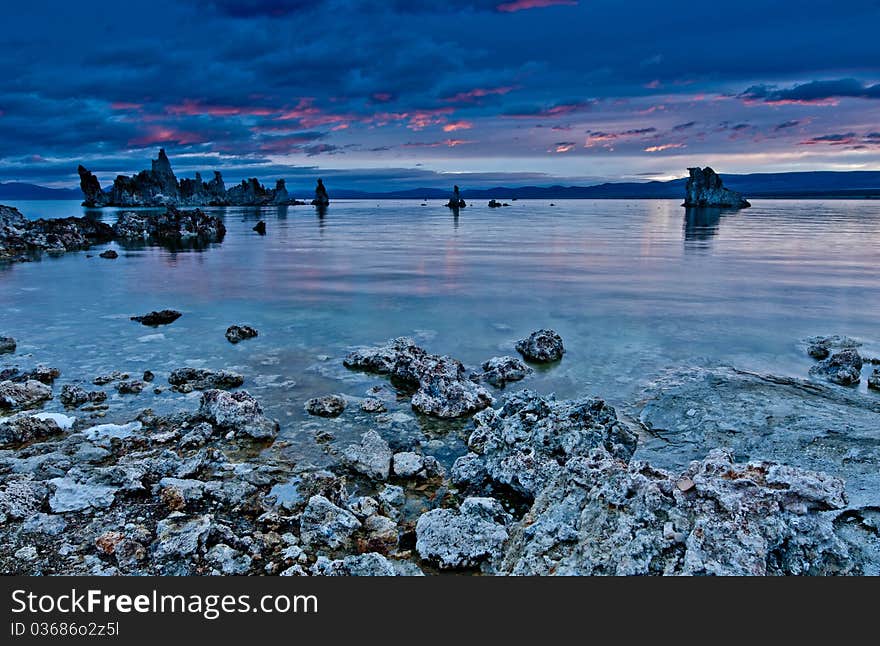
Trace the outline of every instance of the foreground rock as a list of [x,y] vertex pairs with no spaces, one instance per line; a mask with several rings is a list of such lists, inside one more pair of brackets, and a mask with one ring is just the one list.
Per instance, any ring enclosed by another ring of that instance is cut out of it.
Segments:
[[545,397],[524,389],[508,397],[499,410],[489,409],[474,416],[474,430],[468,441],[470,453],[459,458],[453,466],[453,480],[472,491],[511,491],[527,498],[534,498],[565,466],[568,459],[588,454],[592,449],[601,448],[619,459],[628,460],[636,448],[637,436],[617,419],[616,411],[601,399],[585,398],[576,400],[558,401],[551,396]]
[[154,311],[142,316],[133,316],[130,320],[138,322],[146,326],[153,326],[166,325],[172,323],[182,316],[182,313],[175,310],[165,309],[167,310]]
[[79,218],[75,217],[51,219],[28,220],[16,208],[0,205],[0,260],[14,260],[25,254],[41,251],[56,253],[86,249],[93,245],[108,242],[113,238],[113,232],[110,226],[96,219],[84,217]]
[[877,442],[877,420],[880,413],[880,400],[855,391],[806,380],[753,373],[726,368],[676,371],[657,381],[649,391],[639,419],[647,431],[641,438],[636,457],[663,468],[674,470],[704,456],[713,447],[728,446],[739,456],[775,461],[836,475],[846,482],[848,496],[852,507],[880,506],[880,446]]
[[371,430],[363,434],[360,444],[349,445],[343,452],[343,459],[346,464],[356,471],[376,480],[384,481],[389,477],[392,461],[392,452],[387,442],[375,431]]
[[185,367],[172,370],[167,381],[178,390],[186,392],[193,390],[222,389],[229,389],[241,386],[244,382],[244,377],[237,373],[226,370],[217,371]]
[[244,340],[258,337],[258,331],[253,327],[245,325],[234,325],[227,328],[225,335],[227,340],[231,343],[236,344]]
[[689,175],[686,185],[686,194],[683,206],[690,207],[746,208],[752,205],[738,192],[725,188],[719,175],[710,167],[703,168],[695,167],[688,169]]
[[565,350],[561,336],[553,330],[549,329],[541,329],[533,333],[528,337],[517,342],[516,346],[516,350],[528,360],[535,362],[546,363],[560,360],[564,354]]
[[71,408],[76,408],[86,404],[98,404],[104,402],[107,398],[106,392],[100,391],[87,391],[82,387],[72,384],[65,384],[62,388],[59,398],[60,402],[66,407]]
[[54,435],[60,434],[63,430],[56,420],[51,417],[42,418],[26,414],[22,414],[10,418],[0,419],[0,449],[6,447],[45,438]]
[[403,337],[389,341],[383,346],[364,348],[354,351],[345,358],[344,363],[347,367],[391,376],[392,381],[407,389],[415,390],[411,400],[412,407],[419,412],[441,418],[454,418],[469,414],[492,405],[493,399],[486,389],[470,380],[462,363],[451,357],[430,354],[418,346],[410,338]]
[[466,499],[458,510],[436,509],[421,515],[416,526],[416,550],[422,559],[433,561],[443,569],[475,567],[484,561],[498,560],[502,553],[502,549],[508,538],[506,526],[512,519],[496,499],[472,497]]
[[850,348],[840,351],[821,361],[810,370],[810,374],[820,376],[833,383],[845,386],[851,386],[859,383],[861,376],[862,360],[857,350]]
[[692,463],[685,472],[677,476],[638,461],[628,465],[601,450],[571,460],[542,491],[522,521],[513,529],[500,572],[519,575],[646,575],[769,575],[854,573],[858,569],[847,543],[836,535],[834,516],[821,513],[842,509],[846,503],[842,480],[822,474],[767,462],[734,463],[729,452],[713,451],[703,460]]
[[119,206],[124,207],[166,206],[225,206],[229,205],[252,206],[302,204],[289,196],[283,179],[278,180],[274,189],[267,189],[255,178],[251,178],[228,190],[220,172],[214,170],[212,179],[205,183],[200,173],[196,173],[195,179],[177,179],[164,149],[160,149],[157,159],[152,160],[151,168],[132,176],[117,176],[112,186],[105,191],[101,188],[99,180],[81,164],[78,168],[81,189],[84,197],[83,205],[89,207]]
[[173,206],[168,206],[165,213],[159,214],[144,212],[122,212],[113,227],[113,232],[118,239],[129,241],[139,240],[161,243],[178,243],[190,240],[197,240],[203,242],[219,242],[224,238],[226,231],[225,225],[221,219],[206,214],[199,209],[188,211],[179,210]]
[[862,345],[860,342],[845,336],[834,335],[825,337],[813,337],[805,340],[808,355],[817,360],[823,360],[829,357],[832,351],[836,349],[855,349]]
[[18,383],[11,381],[0,382],[0,410],[14,411],[32,408],[52,398],[52,388],[36,380],[29,380],[23,383]]
[[277,435],[279,428],[278,422],[265,417],[261,406],[258,401],[245,391],[240,391],[232,393],[222,390],[208,390],[203,393],[198,415],[223,430],[241,433],[255,439],[271,439]]

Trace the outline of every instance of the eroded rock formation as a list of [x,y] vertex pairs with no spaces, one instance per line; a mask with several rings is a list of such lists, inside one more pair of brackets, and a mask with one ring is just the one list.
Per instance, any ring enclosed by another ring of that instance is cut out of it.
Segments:
[[686,194],[683,206],[692,207],[745,208],[752,205],[739,193],[724,187],[720,176],[710,167],[703,168],[695,167],[688,169],[690,175],[686,184]]

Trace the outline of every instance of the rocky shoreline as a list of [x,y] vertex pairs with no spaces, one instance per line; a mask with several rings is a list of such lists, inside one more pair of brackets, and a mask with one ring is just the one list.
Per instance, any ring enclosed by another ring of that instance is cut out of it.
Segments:
[[[44,367],[26,372],[7,367],[0,375],[0,568],[7,574],[415,575],[454,572],[500,575],[673,575],[880,574],[880,515],[875,481],[880,453],[870,429],[880,404],[835,379],[842,368],[852,378],[859,343],[842,337],[822,337],[804,342],[811,357],[829,351],[815,377],[829,384],[717,370],[659,381],[644,403],[637,423],[596,396],[563,401],[531,390],[508,390],[510,382],[526,379],[533,368],[516,357],[494,357],[472,372],[455,358],[433,354],[407,337],[353,349],[343,360],[348,369],[376,375],[374,385],[358,400],[329,393],[300,403],[313,419],[331,423],[354,416],[373,421],[357,442],[341,442],[328,432],[314,436],[331,460],[327,469],[298,465],[271,449],[282,428],[245,389],[251,376],[230,371],[181,368],[168,374],[169,387],[195,396],[199,404],[162,416],[149,409],[109,424],[105,388],[146,394],[159,385],[151,371],[136,379],[124,373],[79,377],[88,387],[66,384],[59,394],[65,413],[38,412],[54,396],[59,370]],[[415,413],[437,419],[460,419],[468,439],[450,469],[424,445],[394,434],[387,399],[408,402]],[[535,365],[563,359],[562,338],[552,330],[538,330],[515,345],[526,361]],[[757,401],[768,411],[800,398],[811,413],[787,413],[768,437],[756,420]],[[639,451],[665,441],[670,465],[641,460]],[[736,459],[734,452],[755,456],[781,444],[790,460]],[[865,424],[852,438],[834,435],[842,414],[844,424]],[[14,356],[16,341],[4,336],[5,360]]]
[[[28,262],[41,252],[57,255],[71,251],[88,250],[91,246],[115,241],[124,244],[150,243],[175,246],[186,244],[202,245],[221,242],[227,230],[220,218],[206,214],[199,209],[183,211],[169,205],[163,213],[121,212],[113,226],[98,219],[89,217],[71,217],[60,219],[46,219],[28,220],[16,208],[0,205],[0,261]],[[119,255],[113,249],[101,254],[102,258],[115,259]]]

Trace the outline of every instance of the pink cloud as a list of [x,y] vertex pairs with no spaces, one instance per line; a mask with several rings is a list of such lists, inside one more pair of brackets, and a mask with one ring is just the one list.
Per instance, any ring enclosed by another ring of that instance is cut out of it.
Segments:
[[491,96],[502,96],[507,94],[516,89],[516,86],[501,86],[490,88],[476,88],[453,95],[445,98],[444,101],[451,103],[477,103],[480,99]]
[[134,146],[148,146],[160,143],[175,143],[179,145],[188,145],[202,143],[207,141],[203,135],[197,133],[181,131],[171,127],[151,126],[144,135],[129,141],[127,145]]
[[166,106],[165,110],[168,114],[188,116],[198,116],[205,115],[217,117],[224,117],[241,115],[258,116],[270,116],[278,111],[269,108],[254,106],[205,105],[198,101],[187,99],[182,102],[183,103]]
[[575,148],[576,144],[573,142],[562,142],[560,143],[554,144],[554,148],[551,149],[552,152],[559,153],[565,153],[569,152]]
[[510,13],[537,8],[542,8],[554,6],[575,6],[578,4],[577,0],[515,0],[500,4],[495,7],[500,12]]
[[455,132],[455,131],[471,129],[473,127],[473,123],[468,121],[460,120],[462,121],[450,122],[443,126],[443,131],[446,132]]
[[669,143],[653,146],[647,147],[643,150],[646,152],[661,152],[667,150],[674,149],[678,149],[686,147],[686,145],[682,143]]
[[137,110],[142,109],[143,105],[139,103],[125,102],[113,102],[110,109],[122,111],[133,110]]

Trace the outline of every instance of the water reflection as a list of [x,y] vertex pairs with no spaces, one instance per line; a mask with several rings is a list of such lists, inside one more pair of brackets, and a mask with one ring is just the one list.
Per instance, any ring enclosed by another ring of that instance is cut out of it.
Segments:
[[685,209],[684,232],[685,249],[696,250],[704,250],[710,247],[710,241],[718,234],[720,222],[722,215],[722,209],[707,207],[689,207]]

